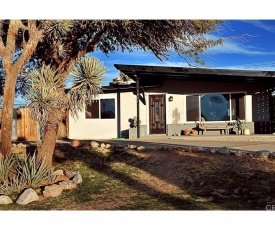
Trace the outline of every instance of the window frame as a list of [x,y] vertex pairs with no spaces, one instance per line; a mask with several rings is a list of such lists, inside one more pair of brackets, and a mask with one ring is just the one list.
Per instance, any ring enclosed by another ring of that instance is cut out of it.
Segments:
[[199,98],[198,103],[199,101],[199,119],[201,119],[201,97],[205,95],[216,94],[220,94],[225,95],[226,93],[229,97],[229,120],[223,121],[204,121],[207,123],[213,123],[230,122],[234,121],[236,120],[232,119],[232,106],[231,101],[233,93],[234,94],[243,94],[244,96],[244,120],[246,120],[247,113],[246,108],[246,97],[247,93],[242,91],[240,92],[218,92],[210,93],[192,94],[186,94],[185,97],[184,103],[185,117],[184,119],[186,123],[192,123],[195,121],[188,121],[187,118],[187,97],[190,96],[198,96]]
[[[86,113],[87,105],[85,105],[84,118],[86,120],[115,120],[117,115],[116,112],[116,98],[97,98],[99,99],[95,99],[94,101],[98,101],[98,111],[99,117],[97,118],[86,118]],[[104,118],[100,117],[102,116],[101,106],[102,100],[114,100],[114,118]]]

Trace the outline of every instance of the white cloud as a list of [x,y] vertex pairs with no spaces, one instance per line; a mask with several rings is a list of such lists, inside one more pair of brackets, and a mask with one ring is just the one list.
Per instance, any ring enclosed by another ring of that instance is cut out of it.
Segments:
[[271,62],[265,62],[251,63],[235,65],[227,65],[216,67],[214,68],[223,69],[231,69],[248,70],[254,70],[271,71],[275,71],[275,61]]
[[223,45],[218,45],[209,49],[207,49],[205,53],[209,55],[222,54],[235,54],[254,55],[275,55],[275,52],[269,52],[261,50],[257,47],[253,46],[254,45],[249,44],[249,41],[245,43],[246,42],[241,42],[240,40],[228,38],[223,42]]
[[258,20],[245,20],[244,22],[251,24],[257,27],[262,29],[273,33],[274,31],[275,33],[275,26],[268,25],[262,21]]

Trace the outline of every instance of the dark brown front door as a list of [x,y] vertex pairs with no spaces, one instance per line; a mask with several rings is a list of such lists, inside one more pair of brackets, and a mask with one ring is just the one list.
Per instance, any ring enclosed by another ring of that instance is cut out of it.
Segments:
[[166,127],[165,120],[165,95],[149,95],[149,116],[150,130],[150,134],[165,134],[165,125]]

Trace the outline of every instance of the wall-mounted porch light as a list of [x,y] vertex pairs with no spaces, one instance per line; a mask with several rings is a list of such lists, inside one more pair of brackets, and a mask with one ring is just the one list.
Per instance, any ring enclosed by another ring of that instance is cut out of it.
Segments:
[[170,102],[173,101],[173,96],[170,96],[168,99]]

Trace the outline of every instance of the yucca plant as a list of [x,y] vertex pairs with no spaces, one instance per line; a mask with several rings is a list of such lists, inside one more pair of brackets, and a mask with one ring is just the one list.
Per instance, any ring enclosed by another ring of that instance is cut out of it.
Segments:
[[28,74],[28,78],[31,79],[29,85],[29,89],[26,94],[27,99],[28,103],[28,107],[31,108],[31,114],[33,118],[36,118],[42,127],[48,119],[48,113],[50,109],[54,109],[58,106],[60,102],[57,91],[58,86],[59,82],[59,76],[56,71],[54,71],[48,66],[43,66],[38,69],[31,69]]
[[7,195],[9,194],[8,191],[8,184],[6,183],[2,183],[4,184],[0,184],[0,195],[4,195],[2,194]]
[[86,104],[91,104],[94,99],[100,94],[102,93],[101,84],[103,79],[103,75],[107,72],[107,68],[104,65],[99,59],[92,57],[83,57],[79,62],[73,69],[69,76],[73,79],[72,86],[70,92],[69,90],[69,95],[68,106],[73,115],[76,116],[78,111],[82,111],[85,107]]
[[13,177],[10,182],[5,188],[6,190],[6,194],[15,193],[19,193],[24,189],[28,187],[26,183],[27,182],[21,179],[23,178],[17,177]]
[[60,37],[67,35],[73,26],[74,22],[74,20],[47,20],[45,21],[44,22],[44,34],[48,37],[53,39],[57,39]]
[[58,175],[54,174],[54,169],[52,168],[50,169],[49,169],[46,175],[46,179],[51,182],[54,182],[56,180],[57,176]]
[[14,157],[13,156],[9,156],[3,157],[1,154],[0,156],[0,181],[5,182],[7,182],[9,178],[10,173],[14,172],[13,168],[15,161]]
[[34,154],[33,156],[29,155],[23,159],[19,159],[16,163],[17,165],[16,169],[17,169],[18,180],[25,183],[26,187],[30,187],[35,188],[39,187],[42,181],[47,178],[49,171],[50,170],[46,167],[45,160],[41,160],[38,164],[36,161],[36,155]]

